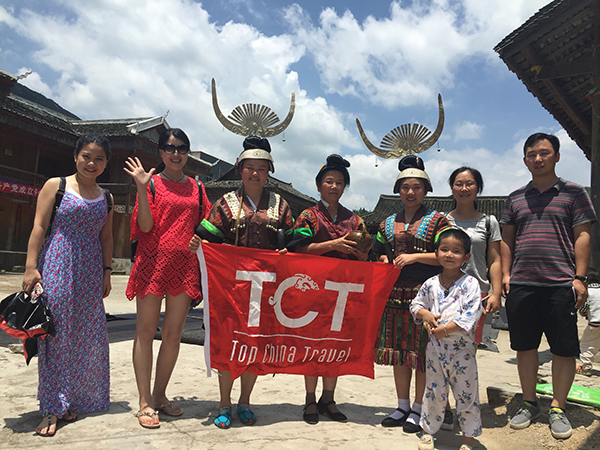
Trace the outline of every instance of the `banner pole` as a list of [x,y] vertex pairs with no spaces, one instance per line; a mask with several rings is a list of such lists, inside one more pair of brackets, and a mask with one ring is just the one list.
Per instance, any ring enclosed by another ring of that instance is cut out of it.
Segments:
[[205,258],[203,252],[202,243],[200,243],[197,253],[199,264],[201,283],[203,298],[203,318],[205,330],[204,349],[204,354],[207,373],[207,377],[211,377],[212,373],[210,353],[210,327],[209,296],[208,275]]

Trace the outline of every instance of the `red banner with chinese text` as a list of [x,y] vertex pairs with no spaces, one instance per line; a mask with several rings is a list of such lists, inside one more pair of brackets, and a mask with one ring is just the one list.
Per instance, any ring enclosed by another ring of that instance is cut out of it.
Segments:
[[208,366],[217,369],[230,371],[234,379],[246,371],[259,375],[281,373],[333,377],[350,374],[374,377],[374,345],[383,310],[391,290],[400,272],[393,265],[380,263],[353,261],[294,253],[281,255],[276,252],[224,245],[204,243],[199,251],[203,286],[206,331],[205,352]]
[[21,184],[9,181],[0,180],[0,192],[5,192],[15,194],[19,194],[33,197],[37,197],[42,187],[39,187]]

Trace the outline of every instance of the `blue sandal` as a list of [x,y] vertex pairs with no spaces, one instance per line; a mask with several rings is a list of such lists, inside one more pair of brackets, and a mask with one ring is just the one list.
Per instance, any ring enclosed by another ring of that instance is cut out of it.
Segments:
[[226,429],[231,427],[232,411],[231,406],[222,408],[218,412],[218,416],[214,420],[214,424],[219,428]]
[[253,425],[256,421],[256,416],[251,410],[249,405],[245,404],[242,404],[237,406],[236,412],[239,418],[243,425]]

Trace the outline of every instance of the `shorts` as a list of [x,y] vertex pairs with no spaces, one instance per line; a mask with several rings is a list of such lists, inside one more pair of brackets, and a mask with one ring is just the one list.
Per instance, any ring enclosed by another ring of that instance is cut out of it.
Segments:
[[579,344],[577,324],[577,312],[575,308],[576,298],[572,286],[545,287],[511,284],[509,293],[506,299],[506,308],[511,346],[514,351],[527,351],[539,348],[542,333],[544,333],[553,355],[564,357],[577,357],[579,353]]

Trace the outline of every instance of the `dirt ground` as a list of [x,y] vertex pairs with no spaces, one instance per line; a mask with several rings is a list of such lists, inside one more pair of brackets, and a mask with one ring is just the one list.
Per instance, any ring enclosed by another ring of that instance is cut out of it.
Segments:
[[[44,441],[44,447],[94,450],[109,448],[159,448],[163,450],[187,448],[239,448],[241,442],[252,443],[248,448],[322,450],[367,448],[371,450],[418,447],[415,435],[404,435],[401,430],[380,427],[380,421],[394,409],[393,373],[390,367],[376,366],[375,380],[352,376],[341,377],[335,398],[353,422],[346,424],[339,424],[323,420],[317,428],[310,428],[299,418],[304,397],[301,381],[293,376],[261,377],[255,395],[262,423],[250,429],[242,429],[239,425],[224,433],[211,424],[218,405],[218,388],[215,380],[206,378],[201,346],[183,344],[172,384],[172,391],[183,393],[184,397],[177,399],[187,411],[181,420],[165,420],[159,431],[150,434],[138,426],[133,414],[137,400],[137,392],[131,364],[131,338],[133,325],[127,328],[124,321],[111,322],[109,329],[111,340],[111,410],[105,414],[91,414],[62,429],[59,437]],[[600,410],[572,403],[567,404],[567,414],[575,431],[570,439],[560,441],[553,438],[548,427],[549,396],[539,396],[542,417],[525,430],[512,430],[508,423],[521,404],[521,395],[507,394],[508,403],[489,403],[486,388],[495,387],[509,392],[520,392],[515,355],[510,349],[507,331],[500,331],[493,338],[499,352],[479,351],[477,356],[480,381],[480,398],[482,405],[483,434],[475,446],[476,450],[533,449],[600,450]],[[3,382],[0,394],[10,400],[0,404],[0,417],[4,418],[4,427],[0,427],[0,448],[39,448],[42,444],[32,431],[40,420],[35,397],[37,382],[36,362],[27,368],[20,355],[9,354],[0,352],[0,378]],[[108,313],[134,318],[135,305],[123,298],[127,277],[114,277],[113,292],[105,302]],[[459,449],[461,440],[457,424],[454,432],[441,431],[436,434],[436,450]],[[575,384],[600,389],[600,355],[596,355],[592,378],[576,375]],[[0,299],[19,288],[21,276],[0,274]],[[551,356],[544,344],[540,350],[540,382],[550,382]],[[586,324],[580,320],[582,329]]]
[[566,440],[557,440],[552,437],[548,424],[548,412],[550,405],[550,397],[542,397],[539,401],[543,413],[539,420],[523,430],[512,430],[509,425],[510,418],[515,414],[520,405],[520,399],[514,398],[509,404],[495,407],[485,403],[482,408],[482,418],[484,430],[488,439],[492,436],[493,441],[502,443],[502,448],[511,449],[536,449],[585,450],[600,449],[600,411],[583,406],[570,404],[567,407],[567,415],[574,430],[572,437]]

